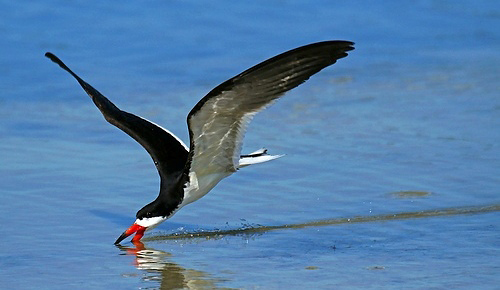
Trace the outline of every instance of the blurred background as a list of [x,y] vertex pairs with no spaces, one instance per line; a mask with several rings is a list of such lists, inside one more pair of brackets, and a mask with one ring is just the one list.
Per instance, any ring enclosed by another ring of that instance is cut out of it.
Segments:
[[[0,182],[3,246],[0,252],[0,281],[6,289],[131,288],[314,288],[333,289],[469,288],[495,289],[499,283],[499,187],[500,99],[499,94],[500,4],[496,1],[284,1],[144,1],[122,2],[48,0],[44,1],[0,1]],[[136,211],[158,195],[158,176],[148,154],[125,134],[107,123],[71,76],[44,57],[46,51],[52,52],[119,107],[158,123],[188,142],[186,113],[217,84],[276,54],[312,42],[335,39],[355,41],[355,51],[319,73],[254,119],[248,130],[243,154],[266,146],[271,154],[287,154],[279,160],[242,170],[220,183],[212,192],[151,232],[143,247],[116,248],[111,244],[134,219]],[[194,239],[161,239],[162,235],[302,223],[340,218],[376,216],[444,210],[450,210],[450,216],[360,223]],[[463,208],[472,209],[476,214],[463,215]]]

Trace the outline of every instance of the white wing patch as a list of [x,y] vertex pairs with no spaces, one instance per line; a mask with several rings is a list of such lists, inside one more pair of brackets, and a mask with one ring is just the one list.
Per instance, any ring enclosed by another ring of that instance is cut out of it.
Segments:
[[223,179],[232,173],[215,173],[207,175],[202,176],[199,178],[197,177],[195,172],[190,172],[190,181],[186,185],[184,189],[184,197],[182,202],[177,209],[177,210],[186,205],[195,201],[199,199],[205,195]]
[[[199,185],[197,176],[195,172],[191,171],[189,174],[189,182],[186,184],[185,189],[185,193],[188,192],[192,192],[198,190],[199,190]],[[186,193],[185,196],[186,198]]]

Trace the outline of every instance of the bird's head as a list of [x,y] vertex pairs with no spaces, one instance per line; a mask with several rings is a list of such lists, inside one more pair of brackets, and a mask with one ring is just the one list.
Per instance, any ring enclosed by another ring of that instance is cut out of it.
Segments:
[[129,236],[135,233],[135,235],[132,239],[132,242],[137,242],[143,237],[146,230],[152,229],[167,219],[168,218],[155,210],[155,204],[149,204],[140,210],[139,210],[136,216],[136,221],[125,231],[118,238],[115,242],[115,245],[119,244],[122,241]]

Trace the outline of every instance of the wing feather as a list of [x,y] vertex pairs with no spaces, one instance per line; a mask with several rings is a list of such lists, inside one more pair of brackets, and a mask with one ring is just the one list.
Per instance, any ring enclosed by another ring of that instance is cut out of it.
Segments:
[[184,143],[172,133],[156,124],[143,118],[121,110],[98,91],[82,79],[66,66],[61,60],[51,53],[46,53],[46,56],[56,63],[75,78],[90,97],[108,122],[119,128],[130,136],[143,146],[151,156],[160,175],[163,184],[175,182],[182,173],[186,163],[188,155],[188,149]]
[[199,102],[195,106],[188,115],[188,122],[190,138],[190,151],[185,170],[186,175],[193,171],[198,177],[218,173],[222,176],[227,176],[238,169],[243,137],[248,124],[256,113],[268,106],[286,92],[306,81],[309,77],[347,55],[347,51],[354,49],[351,41],[327,41],[312,44],[297,48],[281,54],[265,61],[222,83],[211,91]]

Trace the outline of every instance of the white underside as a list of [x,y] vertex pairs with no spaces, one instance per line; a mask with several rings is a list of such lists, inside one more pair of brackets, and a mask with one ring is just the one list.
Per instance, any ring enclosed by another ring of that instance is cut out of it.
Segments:
[[[135,223],[141,226],[143,226],[150,230],[169,218],[184,206],[193,202],[201,198],[217,185],[220,181],[233,173],[234,172],[224,172],[214,173],[202,176],[197,176],[195,172],[190,172],[189,176],[189,180],[184,189],[184,195],[183,200],[179,206],[167,217],[154,217],[150,218],[136,219]],[[284,155],[260,155],[262,156],[250,157],[244,157],[239,160],[239,168],[244,167],[249,165],[261,163],[273,160],[283,156]],[[264,154],[264,149],[260,149],[248,155],[257,154]]]
[[[179,206],[177,210],[184,206],[193,202],[199,199],[205,195],[219,183],[223,179],[227,177],[234,172],[219,172],[206,175],[202,176],[197,176],[195,172],[190,172],[190,179],[187,185],[184,190],[184,198],[182,202]],[[239,160],[239,168],[251,165],[265,162],[273,160],[281,157],[284,155],[261,155],[263,156],[249,157],[244,157]],[[260,149],[248,155],[255,154],[264,154],[264,149]]]
[[190,181],[184,189],[184,197],[182,202],[179,206],[178,209],[199,199],[205,195],[223,179],[232,173],[215,173],[199,177],[193,172],[190,172]]

